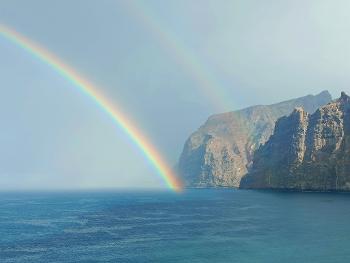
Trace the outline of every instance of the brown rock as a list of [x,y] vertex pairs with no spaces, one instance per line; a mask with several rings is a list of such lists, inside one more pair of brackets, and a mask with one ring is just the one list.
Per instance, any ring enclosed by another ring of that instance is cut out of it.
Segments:
[[290,114],[295,107],[303,107],[307,111],[312,113],[319,107],[331,101],[331,97],[327,90],[315,96],[309,95],[304,97],[266,106],[262,105],[250,107],[242,110],[215,115],[210,117],[205,124],[192,134],[186,142],[178,164],[178,172],[184,180],[187,186],[196,187],[215,187],[219,186],[230,187],[238,187],[242,178],[247,172],[251,164],[253,154],[256,149],[268,139],[274,130],[275,122],[279,117]]
[[266,144],[256,151],[253,160],[253,164],[248,174],[242,179],[240,188],[270,188],[300,190],[335,191],[350,191],[350,98],[342,91],[341,98],[324,106],[319,109],[312,115],[302,114],[302,110],[296,110],[290,116],[282,118],[277,121],[274,133],[266,143]]

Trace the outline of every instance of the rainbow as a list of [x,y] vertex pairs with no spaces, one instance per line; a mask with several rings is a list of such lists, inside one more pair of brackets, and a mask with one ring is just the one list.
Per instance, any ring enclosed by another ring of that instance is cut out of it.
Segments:
[[128,136],[143,153],[146,158],[152,163],[158,173],[164,180],[167,186],[172,189],[179,192],[182,188],[182,184],[154,146],[147,140],[136,126],[131,123],[128,119],[114,104],[101,94],[98,88],[80,75],[56,56],[47,50],[10,28],[4,25],[0,25],[0,35],[9,40],[21,48],[48,65],[82,92],[89,97],[107,114],[111,117],[111,118]]
[[174,60],[182,67],[187,74],[189,74],[196,83],[199,90],[210,102],[217,111],[225,111],[232,110],[233,106],[233,102],[230,97],[220,85],[215,77],[208,71],[195,53],[188,48],[182,41],[173,34],[158,21],[155,14],[144,4],[139,1],[123,1],[123,5],[128,13],[139,20],[140,24],[153,35],[160,45],[172,55]]

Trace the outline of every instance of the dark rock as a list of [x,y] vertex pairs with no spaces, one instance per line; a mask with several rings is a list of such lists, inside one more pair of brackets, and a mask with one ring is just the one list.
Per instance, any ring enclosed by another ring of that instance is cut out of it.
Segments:
[[248,174],[241,181],[240,188],[266,188],[300,190],[335,191],[350,191],[350,145],[350,98],[343,91],[340,98],[318,109],[314,114],[310,115],[299,109],[294,111],[290,116],[281,118],[277,121],[274,133],[266,143],[256,151],[253,159],[253,163]]
[[242,178],[247,172],[251,164],[254,151],[269,138],[274,129],[275,122],[279,117],[290,114],[295,107],[303,107],[306,111],[311,113],[321,106],[331,101],[331,97],[327,90],[315,96],[311,95],[267,106],[263,105],[250,107],[242,110],[215,115],[210,117],[205,124],[192,134],[186,142],[177,167],[180,175],[184,180],[187,186],[196,187],[215,187],[219,186],[232,187],[238,187]]

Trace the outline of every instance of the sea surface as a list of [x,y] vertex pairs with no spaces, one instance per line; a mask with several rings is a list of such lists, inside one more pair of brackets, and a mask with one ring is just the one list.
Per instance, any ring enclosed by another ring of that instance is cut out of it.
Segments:
[[305,262],[350,262],[350,194],[322,193],[300,193],[221,189],[192,189],[179,194],[164,191],[144,192],[122,191],[97,192],[62,192],[0,193],[0,262],[138,262],[270,262],[286,263]]

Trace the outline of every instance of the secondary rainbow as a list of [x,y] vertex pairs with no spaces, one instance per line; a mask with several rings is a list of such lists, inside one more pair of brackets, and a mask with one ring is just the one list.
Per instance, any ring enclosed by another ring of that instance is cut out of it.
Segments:
[[14,43],[19,47],[25,50],[48,65],[85,94],[95,101],[96,104],[102,108],[104,112],[108,114],[112,119],[130,138],[134,142],[156,169],[158,173],[164,180],[168,187],[176,191],[180,191],[182,188],[182,184],[154,146],[147,140],[136,126],[132,124],[124,114],[110,101],[102,94],[98,88],[80,75],[73,69],[56,56],[50,52],[22,35],[5,25],[0,25],[0,35]]
[[178,37],[167,28],[156,18],[157,16],[146,4],[139,1],[123,1],[123,5],[130,15],[134,16],[139,21],[141,26],[147,30],[158,42],[173,58],[197,84],[197,87],[201,93],[207,98],[217,111],[223,111],[221,112],[232,110],[233,104],[232,98],[220,84],[213,74],[208,70],[206,68],[195,53],[185,45],[185,42]]

